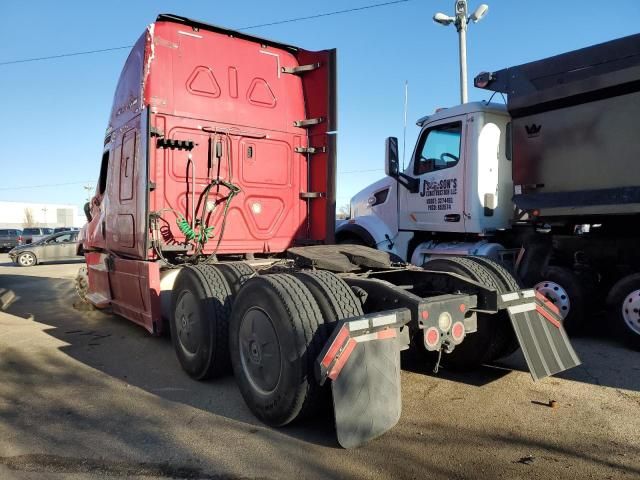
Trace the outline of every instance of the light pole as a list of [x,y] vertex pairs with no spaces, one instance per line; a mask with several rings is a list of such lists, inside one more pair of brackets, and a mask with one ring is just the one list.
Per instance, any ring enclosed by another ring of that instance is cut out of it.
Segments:
[[87,191],[87,197],[86,201],[89,202],[90,202],[91,198],[91,192],[95,187],[91,184],[87,184],[82,187]]
[[43,207],[41,210],[43,213],[44,222],[42,224],[45,228],[48,224],[47,219],[47,211],[48,211],[47,207]]
[[482,4],[469,16],[467,16],[468,12],[467,7],[467,0],[456,0],[454,5],[455,13],[454,17],[438,12],[433,17],[434,21],[444,26],[454,24],[459,35],[460,80],[460,86],[461,104],[467,103],[468,99],[467,86],[467,72],[466,49],[466,32],[469,21],[476,23],[484,17],[488,11],[488,5]]

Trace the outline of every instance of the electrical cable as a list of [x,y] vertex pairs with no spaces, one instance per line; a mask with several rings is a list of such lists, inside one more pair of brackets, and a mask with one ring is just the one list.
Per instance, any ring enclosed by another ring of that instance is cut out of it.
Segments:
[[[315,19],[318,18],[361,11],[375,8],[388,6],[410,2],[411,0],[393,0],[385,2],[347,9],[323,13],[260,24],[237,28],[234,30],[243,31],[264,27]],[[72,52],[46,56],[17,59],[0,62],[0,66],[4,66],[27,63],[43,61],[78,56],[102,53],[132,48],[134,45],[120,46],[86,51]]]
[[263,27],[295,22],[313,19],[323,17],[355,12],[380,7],[409,2],[410,0],[394,0],[386,2],[371,5],[330,12],[308,16],[289,19],[267,23],[238,28],[235,30],[241,31]]

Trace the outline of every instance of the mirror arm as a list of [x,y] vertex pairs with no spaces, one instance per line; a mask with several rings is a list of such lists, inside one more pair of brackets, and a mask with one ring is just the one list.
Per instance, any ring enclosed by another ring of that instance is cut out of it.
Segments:
[[409,190],[410,193],[416,193],[419,191],[419,187],[420,183],[419,179],[413,177],[405,174],[401,172],[397,175],[399,176],[395,177],[398,183]]

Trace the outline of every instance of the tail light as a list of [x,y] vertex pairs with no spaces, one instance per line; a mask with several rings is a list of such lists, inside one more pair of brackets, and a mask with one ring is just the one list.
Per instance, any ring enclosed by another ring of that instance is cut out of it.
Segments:
[[430,327],[424,331],[424,341],[426,349],[430,351],[434,351],[439,349],[440,339],[440,333],[436,327]]
[[18,239],[18,244],[22,244],[23,242],[23,236],[21,235],[19,235],[17,241]]
[[465,328],[463,322],[458,321],[454,323],[451,332],[451,336],[453,340],[456,345],[460,344],[464,338],[465,334]]

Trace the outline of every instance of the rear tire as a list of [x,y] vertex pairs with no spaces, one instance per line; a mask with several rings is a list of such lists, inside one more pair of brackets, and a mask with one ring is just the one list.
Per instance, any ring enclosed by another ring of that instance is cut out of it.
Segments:
[[619,280],[612,288],[607,298],[607,311],[614,327],[620,338],[633,349],[640,350],[640,274],[633,274]]
[[[500,293],[507,293],[521,290],[522,286],[516,277],[505,267],[498,262],[486,257],[472,256],[468,259],[470,259],[490,270],[494,277],[502,288],[497,291]],[[519,345],[516,336],[507,313],[502,312],[497,315],[501,316],[500,321],[505,323],[504,327],[499,330],[501,339],[497,340],[496,350],[492,357],[495,359],[505,357],[512,354],[519,349]]]
[[305,416],[316,409],[320,397],[319,386],[314,377],[314,365],[323,345],[318,338],[323,319],[320,309],[312,294],[302,281],[289,274],[272,274],[252,278],[245,283],[236,297],[230,324],[230,344],[232,367],[243,398],[253,413],[262,421],[272,426],[283,426]]
[[248,264],[244,262],[231,262],[227,263],[219,263],[214,266],[222,273],[230,287],[233,295],[237,295],[244,283],[251,278],[257,275],[256,271]]
[[[327,271],[306,271],[294,274],[309,290],[318,304],[324,323],[318,327],[317,333],[314,337],[315,349],[320,352],[335,329],[336,321],[363,315],[362,304],[351,288],[339,276]],[[323,409],[330,404],[330,393],[328,383],[319,389],[319,397],[314,409]]]
[[534,289],[547,298],[560,310],[564,327],[567,332],[572,335],[578,334],[583,330],[585,319],[585,295],[583,287],[578,277],[568,268],[556,266],[549,266],[545,272],[542,280],[535,285]]
[[75,288],[76,292],[82,301],[90,306],[91,304],[87,298],[89,286],[88,279],[88,271],[86,266],[82,266],[78,271],[75,280]]
[[325,325],[334,323],[339,320],[363,315],[362,304],[351,288],[338,276],[328,271],[308,271],[295,274],[296,278],[303,282],[311,292],[319,306],[324,319]]
[[202,380],[227,374],[230,370],[229,349],[228,340],[229,320],[231,312],[231,290],[224,277],[214,266],[201,265],[183,267],[178,274],[172,294],[172,303],[170,323],[172,342],[182,368],[194,379]]
[[[502,312],[493,315],[489,314],[477,313],[477,331],[468,335],[460,345],[456,346],[452,353],[442,356],[442,363],[455,369],[466,370],[474,368],[499,358],[508,338],[508,332],[512,329],[506,312]],[[425,263],[422,267],[430,270],[450,272],[459,274],[495,289],[500,292],[503,288],[494,275],[487,267],[469,258],[461,257],[451,257],[434,259]]]

